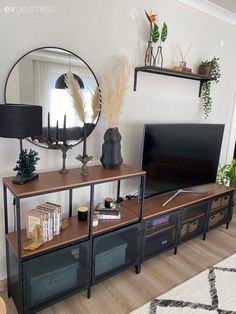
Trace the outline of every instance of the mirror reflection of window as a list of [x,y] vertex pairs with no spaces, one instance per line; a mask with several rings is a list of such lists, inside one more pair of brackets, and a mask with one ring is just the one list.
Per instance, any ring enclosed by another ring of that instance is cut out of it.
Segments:
[[[80,133],[80,129],[83,125],[74,107],[73,101],[71,96],[67,90],[59,89],[55,89],[55,83],[59,76],[70,71],[77,75],[83,82],[84,88],[82,89],[85,101],[86,119],[86,123],[91,124],[86,126],[89,128],[88,135],[92,132],[97,122],[98,118],[92,122],[92,93],[95,93],[97,86],[97,81],[94,74],[84,61],[75,55],[63,49],[55,48],[41,48],[30,52],[21,58],[14,66],[10,72],[7,82],[5,92],[6,103],[37,104],[43,106],[43,135],[47,134],[48,116],[50,112],[50,126],[55,128],[58,120],[59,129],[63,127],[64,115],[66,115],[66,124],[67,128],[75,129],[75,133],[71,133],[70,141],[75,140],[76,144],[81,141]],[[43,147],[48,146],[42,143]]]
[[[55,127],[57,119],[59,122],[59,126],[62,125],[65,113],[67,116],[67,127],[82,126],[83,124],[80,120],[74,108],[72,98],[66,89],[56,89],[55,84],[58,77],[62,74],[68,72],[68,66],[40,61],[33,61],[35,100],[35,102],[41,104],[41,103],[45,104],[44,109],[51,113],[51,125]],[[84,89],[81,89],[85,100],[86,122],[92,122],[92,109],[91,104],[92,98],[92,94],[96,88],[96,83],[90,71],[87,67],[77,66],[71,67],[71,71],[79,76],[82,80],[84,84]],[[44,119],[43,124],[47,126],[47,115],[44,114]]]

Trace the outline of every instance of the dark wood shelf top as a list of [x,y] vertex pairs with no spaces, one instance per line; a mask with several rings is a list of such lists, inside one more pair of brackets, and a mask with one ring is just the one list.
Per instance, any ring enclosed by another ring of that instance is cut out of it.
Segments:
[[[63,231],[60,235],[56,235],[52,240],[45,243],[39,248],[33,251],[27,251],[22,248],[22,258],[28,257],[32,257],[37,254],[42,253],[46,253],[46,251],[65,245],[73,243],[74,241],[87,240],[89,233],[89,225],[90,224],[78,221],[77,216],[71,216],[73,217],[68,217],[69,225],[67,229]],[[139,221],[139,212],[134,212],[127,209],[121,206],[121,218],[116,220],[117,219],[109,220],[99,220],[99,223],[97,227],[93,227],[93,235],[97,236],[97,235],[105,233],[116,229],[126,225],[134,223]],[[5,235],[12,248],[17,257],[18,254],[17,247],[17,232],[11,232]],[[21,237],[22,245],[29,240],[26,237],[26,231],[24,228],[21,232]]]
[[[188,188],[188,190],[205,193],[206,194],[183,193],[180,194],[164,207],[161,205],[164,203],[175,193],[173,192],[158,196],[154,198],[146,199],[144,202],[144,219],[148,219],[154,217],[163,215],[187,206],[192,205],[201,201],[201,202],[217,196],[234,190],[232,187],[228,187],[216,183],[208,184]],[[128,201],[122,203],[122,205],[136,213],[138,213],[140,204],[136,199]]]
[[120,169],[104,169],[101,165],[89,166],[89,174],[86,176],[80,176],[81,170],[82,169],[78,168],[69,169],[69,172],[66,174],[62,174],[57,171],[52,171],[39,173],[39,177],[38,178],[27,183],[22,185],[13,184],[12,179],[14,177],[7,177],[3,178],[3,182],[12,193],[15,197],[22,198],[29,197],[45,193],[49,193],[68,189],[102,183],[136,176],[145,175],[145,171],[128,165],[123,164]]
[[172,69],[166,68],[157,67],[153,66],[139,66],[141,67],[136,67],[135,70],[137,72],[146,72],[156,74],[165,75],[169,76],[180,77],[188,79],[203,81],[213,80],[215,79],[211,76],[202,75],[194,73],[185,72],[177,71]]
[[136,91],[137,81],[137,76],[138,72],[143,72],[156,74],[168,76],[176,77],[194,80],[200,81],[199,96],[200,98],[201,94],[202,85],[205,81],[209,81],[216,80],[211,76],[202,75],[194,73],[184,72],[183,72],[167,68],[158,67],[154,66],[141,66],[139,67],[135,67],[134,76],[134,89],[132,90]]

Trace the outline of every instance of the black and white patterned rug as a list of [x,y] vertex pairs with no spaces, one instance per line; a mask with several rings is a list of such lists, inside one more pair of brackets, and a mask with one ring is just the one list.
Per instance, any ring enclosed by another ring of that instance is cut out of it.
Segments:
[[206,270],[185,282],[170,290],[164,294],[154,299],[150,302],[131,312],[133,314],[211,314],[236,314],[236,254],[226,259],[214,266]]

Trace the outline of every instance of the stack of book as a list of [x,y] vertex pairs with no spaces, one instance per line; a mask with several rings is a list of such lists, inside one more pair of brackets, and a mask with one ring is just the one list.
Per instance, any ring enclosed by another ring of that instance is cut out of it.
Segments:
[[111,208],[106,208],[104,205],[104,203],[99,203],[96,208],[94,212],[97,216],[98,219],[120,219],[121,217],[120,209],[120,205],[118,204],[113,204]]
[[43,231],[43,238],[44,242],[51,240],[54,236],[59,234],[60,232],[61,210],[61,205],[56,204],[48,202],[45,203],[38,206],[34,209],[27,210],[26,213],[26,223],[27,227],[26,231],[27,235],[27,238],[31,239],[34,228],[36,224],[38,224],[42,227]]

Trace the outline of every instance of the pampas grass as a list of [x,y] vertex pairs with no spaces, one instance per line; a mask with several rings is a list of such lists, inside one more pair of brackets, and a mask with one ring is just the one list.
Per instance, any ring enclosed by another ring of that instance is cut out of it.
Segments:
[[119,119],[124,101],[124,97],[128,87],[128,81],[130,73],[130,68],[127,57],[121,57],[117,74],[117,78],[113,76],[114,70],[113,72],[111,68],[107,68],[102,75],[102,79],[103,101],[103,109],[106,115],[109,127],[110,128],[114,128],[118,126]]
[[100,91],[98,86],[97,86],[95,91],[96,92],[92,93],[92,109],[93,113],[92,118],[92,122],[96,121],[95,120],[98,116],[101,109],[100,102]]
[[84,100],[82,92],[81,94],[81,89],[77,81],[74,77],[72,72],[70,70],[65,76],[65,82],[68,88],[68,90],[71,96],[72,96],[73,102],[75,109],[79,116],[80,119],[84,124],[86,120],[85,108],[85,104]]

